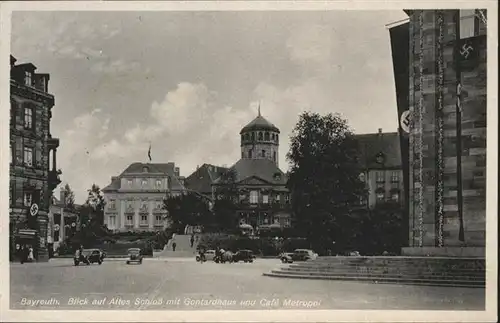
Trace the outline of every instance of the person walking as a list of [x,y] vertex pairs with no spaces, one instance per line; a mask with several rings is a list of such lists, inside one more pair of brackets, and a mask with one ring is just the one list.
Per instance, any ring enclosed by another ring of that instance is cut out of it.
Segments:
[[173,242],[172,247],[173,251],[175,252],[177,244],[175,243],[177,242]]
[[33,250],[32,246],[30,244],[28,251],[28,261],[30,262],[34,261],[34,257]]
[[195,237],[194,239],[194,235],[195,234],[191,235],[190,244],[191,244],[191,248],[193,248]]

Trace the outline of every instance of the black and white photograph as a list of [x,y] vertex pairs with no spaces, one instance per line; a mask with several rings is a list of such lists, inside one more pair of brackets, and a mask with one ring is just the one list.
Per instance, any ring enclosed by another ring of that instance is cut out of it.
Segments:
[[2,223],[1,308],[9,321],[52,321],[61,314],[64,320],[183,321],[305,321],[374,320],[421,321],[496,321],[497,297],[497,60],[497,3],[493,1],[399,3],[350,1],[346,2],[60,2],[1,2],[1,141]]

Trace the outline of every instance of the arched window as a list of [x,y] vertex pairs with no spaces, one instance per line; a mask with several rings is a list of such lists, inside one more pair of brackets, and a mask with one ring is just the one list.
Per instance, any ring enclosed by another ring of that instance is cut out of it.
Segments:
[[260,132],[258,134],[258,139],[259,141],[263,140],[263,134],[264,133]]
[[267,141],[271,140],[270,139],[270,135],[269,132],[265,132],[265,137],[263,138]]
[[243,140],[245,139],[243,133],[241,136],[241,141],[245,141]]
[[280,135],[276,134],[276,141],[279,141],[279,136]]
[[250,138],[250,137],[249,133],[246,133],[245,136],[245,140],[249,140]]
[[273,152],[273,161],[276,162],[277,158],[277,156],[276,152]]
[[253,131],[251,134],[251,139],[252,141],[255,140],[255,134]]
[[271,138],[274,142],[275,138],[275,134],[273,132],[271,135]]

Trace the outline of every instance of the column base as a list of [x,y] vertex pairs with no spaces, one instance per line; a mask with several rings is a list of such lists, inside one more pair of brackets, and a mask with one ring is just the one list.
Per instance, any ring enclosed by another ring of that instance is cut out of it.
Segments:
[[405,256],[428,257],[451,257],[474,258],[485,258],[486,252],[485,247],[441,247],[443,248],[435,247],[406,247],[402,249],[401,255]]

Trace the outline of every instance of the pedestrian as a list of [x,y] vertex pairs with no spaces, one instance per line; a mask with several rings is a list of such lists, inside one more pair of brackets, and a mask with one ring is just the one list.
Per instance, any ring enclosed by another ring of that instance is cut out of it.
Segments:
[[19,254],[18,254],[21,265],[22,264],[25,262],[26,252],[25,244],[24,246],[23,244],[20,248]]
[[177,245],[176,242],[173,242],[172,246],[174,253]]
[[191,235],[190,244],[191,244],[191,248],[193,248],[194,242],[195,238],[194,240],[194,235]]
[[30,244],[28,254],[28,259],[30,262],[34,261],[34,257],[33,250],[32,246]]

